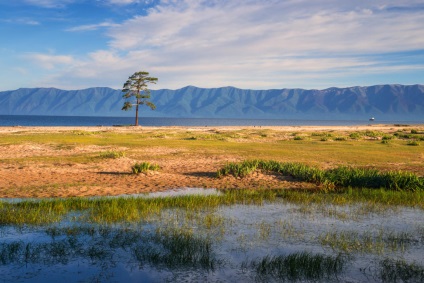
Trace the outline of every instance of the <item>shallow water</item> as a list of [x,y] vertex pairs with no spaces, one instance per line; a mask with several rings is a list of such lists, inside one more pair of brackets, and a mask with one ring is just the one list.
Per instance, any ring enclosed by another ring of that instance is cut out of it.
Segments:
[[[148,193],[130,194],[109,196],[100,196],[88,197],[88,199],[123,198],[155,198],[172,197],[189,196],[193,195],[202,196],[218,195],[223,194],[219,190],[215,189],[191,188],[178,188],[174,189],[165,191]],[[56,200],[59,198],[0,198],[0,202],[11,203],[18,203],[26,201],[34,202],[44,200]]]
[[[424,270],[424,211],[419,209],[398,207],[370,210],[361,204],[344,206],[328,205],[300,205],[277,200],[263,205],[234,205],[196,211],[189,211],[182,209],[166,209],[154,217],[137,222],[106,225],[68,221],[46,226],[0,226],[0,282],[55,282],[59,281],[86,282],[98,281],[105,282],[164,282],[168,281],[251,282],[295,281],[308,282],[383,282],[381,262],[385,259],[396,261],[401,260]],[[337,271],[309,276],[301,270],[297,277],[291,277],[283,272],[260,270],[259,264],[264,258],[273,259],[305,252],[312,256],[321,255],[333,258],[343,258],[343,268]],[[151,197],[172,196],[176,197],[189,194],[218,194],[216,190],[189,189],[149,195]],[[422,282],[424,275],[416,277],[411,282]]]

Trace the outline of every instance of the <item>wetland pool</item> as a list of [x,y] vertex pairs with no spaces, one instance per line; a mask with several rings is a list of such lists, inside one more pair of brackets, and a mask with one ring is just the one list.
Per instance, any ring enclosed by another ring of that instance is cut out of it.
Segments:
[[[414,282],[424,282],[424,210],[417,208],[394,206],[374,206],[362,203],[339,205],[324,203],[294,203],[277,198],[257,203],[222,204],[217,206],[193,209],[170,207],[163,207],[136,220],[129,221],[97,222],[85,217],[91,210],[69,212],[60,221],[37,225],[22,225],[0,224],[0,282],[212,282]],[[189,194],[175,192],[170,195],[154,194],[158,198],[189,198]],[[220,195],[218,191],[206,191],[204,198]],[[123,199],[131,199],[137,196],[130,196]]]

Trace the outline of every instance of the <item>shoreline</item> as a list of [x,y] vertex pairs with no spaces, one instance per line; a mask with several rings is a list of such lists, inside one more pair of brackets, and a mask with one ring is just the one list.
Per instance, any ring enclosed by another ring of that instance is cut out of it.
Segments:
[[156,131],[154,130],[173,130],[202,131],[217,130],[221,131],[248,130],[271,130],[284,132],[296,130],[297,131],[307,132],[316,131],[349,131],[378,130],[382,130],[409,129],[422,128],[424,127],[424,123],[411,125],[405,124],[374,124],[364,125],[360,124],[356,125],[335,126],[331,125],[327,126],[308,126],[302,125],[298,126],[292,125],[294,126],[0,126],[0,133],[6,133],[19,132],[23,130],[30,132],[52,132],[75,131],[102,131],[125,132]]

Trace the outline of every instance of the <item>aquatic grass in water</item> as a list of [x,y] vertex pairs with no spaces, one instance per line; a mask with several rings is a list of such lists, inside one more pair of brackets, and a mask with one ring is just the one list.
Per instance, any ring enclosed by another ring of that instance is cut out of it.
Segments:
[[384,282],[424,282],[424,266],[421,266],[415,263],[408,263],[404,260],[386,259],[380,262],[379,277]]
[[[250,282],[254,281],[347,282],[366,282],[368,274],[359,271],[360,267],[369,266],[375,280],[382,281],[379,274],[381,260],[385,257],[404,258],[409,263],[414,261],[420,264],[424,236],[420,219],[422,210],[411,208],[396,208],[392,212],[393,203],[403,201],[403,196],[411,195],[405,200],[411,203],[424,192],[352,189],[327,193],[321,192],[282,190],[232,190],[204,196],[186,195],[150,198],[142,197],[96,198],[61,200],[49,200],[42,204],[42,208],[63,211],[63,221],[42,227],[3,225],[0,230],[2,238],[0,242],[0,279],[6,282],[17,281],[21,273],[27,270],[37,270],[27,281],[52,280],[64,272],[75,277],[75,281],[90,281],[93,275],[102,277],[98,281],[125,281],[128,275],[134,278],[154,274],[156,279],[145,280],[174,281],[225,281]],[[339,238],[343,234],[347,244],[355,247],[357,239],[362,248],[344,250],[321,243],[319,236],[334,232],[336,226],[338,235],[329,234],[328,238]],[[355,218],[356,208],[364,206],[364,215],[369,210],[370,214],[364,217]],[[37,209],[41,201],[25,202],[25,207]],[[300,207],[312,208],[312,214],[306,217],[299,211]],[[340,219],[330,211],[347,212],[348,217]],[[382,246],[383,252],[378,251],[377,246]],[[125,213],[120,214],[116,211],[122,209]],[[349,241],[349,234],[356,235]],[[9,204],[2,202],[1,208]],[[409,283],[418,281],[410,278]],[[16,208],[17,202],[11,205]]]
[[309,205],[313,203],[318,204],[326,204],[341,205],[361,203],[365,213],[369,211],[373,212],[386,209],[390,206],[409,206],[424,209],[424,191],[390,191],[382,189],[346,189],[333,192],[301,190],[234,190],[224,190],[221,195],[185,195],[174,197],[147,198],[139,197],[97,198],[96,199],[84,198],[55,199],[38,201],[25,201],[17,203],[9,203],[0,201],[0,225],[44,225],[61,221],[70,213],[74,213],[72,222],[81,220],[99,223],[105,223],[126,222],[145,219],[158,215],[165,209],[179,208],[194,211],[236,204],[250,204],[259,205],[280,199],[292,203]]
[[339,254],[338,256],[328,256],[320,254],[313,254],[306,252],[300,252],[287,255],[273,256],[267,256],[260,260],[251,262],[251,266],[255,269],[258,275],[263,278],[269,277],[281,280],[295,281],[304,280],[311,280],[315,281],[321,279],[334,277],[341,273],[347,261],[345,257]]
[[210,240],[201,238],[185,232],[176,230],[167,230],[158,233],[154,232],[134,230],[124,230],[113,228],[103,227],[92,230],[87,230],[80,227],[72,227],[76,232],[70,236],[67,229],[56,229],[54,237],[65,236],[58,239],[52,238],[51,242],[27,243],[20,241],[15,241],[7,243],[0,243],[0,265],[37,263],[42,262],[46,264],[65,264],[80,258],[87,258],[91,261],[107,262],[111,264],[117,260],[115,255],[120,249],[132,251],[130,261],[137,262],[141,265],[148,263],[156,265],[163,265],[167,268],[185,267],[189,268],[200,267],[212,271],[220,262],[214,256]]

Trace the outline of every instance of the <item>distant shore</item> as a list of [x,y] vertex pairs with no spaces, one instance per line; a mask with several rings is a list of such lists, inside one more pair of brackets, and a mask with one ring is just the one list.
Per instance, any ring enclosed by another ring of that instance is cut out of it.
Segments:
[[125,132],[130,132],[163,130],[200,131],[207,131],[214,129],[221,131],[229,130],[230,131],[248,129],[267,129],[284,132],[293,131],[313,132],[316,131],[358,131],[369,130],[390,131],[400,128],[405,129],[410,128],[412,129],[424,127],[424,123],[411,125],[405,124],[380,124],[358,125],[332,126],[252,126],[136,126],[138,127],[130,126],[0,126],[0,133],[8,133],[24,131],[31,132],[48,132],[50,133],[68,131],[102,131]]

